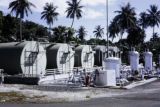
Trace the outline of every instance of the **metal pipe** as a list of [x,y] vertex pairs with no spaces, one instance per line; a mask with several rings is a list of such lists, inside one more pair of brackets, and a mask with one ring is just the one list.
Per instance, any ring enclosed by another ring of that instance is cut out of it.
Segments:
[[107,34],[106,32],[107,40],[107,57],[109,57],[109,36],[108,33],[109,35],[108,30],[108,11],[109,7],[108,9],[109,4],[108,6],[108,0],[106,0],[106,28]]

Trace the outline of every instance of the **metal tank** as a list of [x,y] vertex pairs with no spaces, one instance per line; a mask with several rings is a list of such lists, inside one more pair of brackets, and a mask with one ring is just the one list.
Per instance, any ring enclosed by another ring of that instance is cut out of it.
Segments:
[[21,42],[16,42],[4,43],[0,43],[0,68],[5,70],[3,72],[9,75],[13,75],[22,74],[28,76],[34,76],[41,75],[45,74],[46,62],[46,53],[42,46],[38,43],[34,41],[25,41]]
[[145,66],[145,70],[149,71],[153,70],[153,65],[152,58],[153,54],[151,52],[150,53],[148,49],[147,52],[144,52],[144,56]]
[[106,70],[115,70],[116,76],[116,78],[119,78],[120,76],[120,71],[121,63],[120,58],[114,57],[109,57],[105,59],[104,60],[103,65],[103,69]]
[[130,62],[131,70],[136,71],[137,70],[138,71],[139,70],[138,65],[139,67],[139,54],[136,50],[135,52],[135,49],[131,49],[133,50],[129,52],[129,56]]
[[50,44],[46,49],[47,53],[46,51],[47,55],[47,69],[57,69],[59,72],[64,73],[71,72],[73,70],[74,64],[74,52],[72,48],[72,47],[67,44]]
[[107,55],[106,48],[107,47],[100,45],[99,45],[94,48],[95,53],[94,56],[95,60],[94,61],[94,65],[98,66],[102,66],[102,61],[103,63],[104,57],[105,59]]
[[86,69],[90,69],[93,68],[94,64],[94,51],[93,51],[91,46],[87,45],[79,45],[81,46],[77,46],[75,49],[75,67],[81,67]]

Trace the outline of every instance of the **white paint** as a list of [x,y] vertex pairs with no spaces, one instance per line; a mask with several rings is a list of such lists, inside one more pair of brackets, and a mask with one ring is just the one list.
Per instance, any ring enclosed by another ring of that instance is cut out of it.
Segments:
[[80,55],[79,58],[80,56],[79,60],[80,58],[82,68],[90,69],[93,68],[94,64],[94,51],[93,51],[91,46],[87,45],[82,45],[78,46],[75,50],[76,51],[79,53],[80,51]]
[[115,70],[116,74],[116,77],[119,78],[120,76],[120,70],[121,62],[119,58],[114,57],[111,57],[104,59],[103,64],[103,68],[106,70]]
[[116,86],[116,74],[115,70],[102,70],[104,71],[100,71],[99,73],[96,77],[96,85],[101,86]]
[[[53,46],[47,50],[47,51],[52,53],[48,56],[47,57],[52,60],[52,63],[49,64],[56,64],[58,71],[65,73],[72,71],[74,66],[74,52],[71,47],[72,46],[70,46],[67,44],[57,44]],[[56,52],[56,57],[55,55],[54,57],[55,54],[53,53]],[[50,55],[53,54],[54,54],[54,55]]]
[[[21,67],[23,74],[28,75],[43,75],[45,74],[46,64],[47,63],[46,59],[47,61],[46,56],[46,52],[42,46],[38,43],[34,41],[29,41],[31,42],[26,42],[26,44],[23,49],[21,55],[20,59]],[[30,65],[28,66],[25,64],[30,62],[27,62],[30,60],[32,62],[31,60],[33,60],[35,59],[32,59],[32,56],[34,52],[38,52],[38,55],[37,53],[36,58],[34,62],[32,66],[32,64],[28,64]],[[30,58],[29,60],[29,56],[31,56]],[[39,53],[38,51],[39,49]]]
[[150,52],[145,52],[144,55],[145,66],[145,70],[149,71],[153,70],[153,65],[152,58],[153,54]]
[[140,69],[138,68],[139,62],[139,53],[136,51],[131,51],[130,53],[129,51],[129,56],[131,69],[132,70],[134,71]]

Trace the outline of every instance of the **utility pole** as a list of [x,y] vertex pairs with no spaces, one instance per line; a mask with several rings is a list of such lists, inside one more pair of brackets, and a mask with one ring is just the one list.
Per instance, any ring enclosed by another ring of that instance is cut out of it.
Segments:
[[108,17],[109,19],[108,15],[108,11],[109,7],[108,9],[109,4],[108,6],[108,0],[106,0],[106,30],[107,42],[107,57],[109,57],[109,39],[108,26]]

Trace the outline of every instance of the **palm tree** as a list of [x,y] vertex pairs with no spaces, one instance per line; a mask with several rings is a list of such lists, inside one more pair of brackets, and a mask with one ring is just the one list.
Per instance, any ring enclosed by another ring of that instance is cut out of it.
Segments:
[[135,46],[143,44],[144,42],[145,36],[146,38],[145,31],[144,30],[137,26],[137,27],[129,29],[128,32],[127,41],[130,47],[131,45],[131,47],[134,46]]
[[47,20],[46,21],[46,22],[49,26],[49,30],[51,30],[51,26],[53,25],[54,21],[56,21],[59,14],[60,13],[56,12],[56,10],[58,7],[53,5],[53,3],[46,3],[43,9],[45,10],[42,12],[41,13],[42,17],[41,15],[41,19]]
[[[112,43],[114,39],[117,35],[118,37],[118,33],[119,34],[121,29],[120,28],[119,24],[115,21],[113,20],[109,26],[108,30],[109,28],[109,37],[112,38]],[[121,38],[122,40],[122,36],[121,34]]]
[[99,25],[97,26],[96,26],[94,31],[92,32],[96,35],[95,36],[97,39],[102,38],[103,34],[104,36],[104,30],[103,32],[104,28],[100,28],[102,27]]
[[57,27],[56,27],[52,29],[54,38],[54,41],[59,42],[65,42],[65,38],[68,32],[66,27],[64,26],[59,26]]
[[75,18],[80,19],[82,16],[82,10],[83,6],[80,5],[81,1],[82,0],[76,1],[78,0],[73,0],[65,2],[68,4],[68,7],[66,11],[67,13],[67,18],[73,19],[72,20],[71,28],[72,28]]
[[75,33],[75,29],[68,27],[67,30],[67,36],[66,41],[68,42],[72,41],[74,37],[73,37]]
[[0,13],[0,36],[3,36],[1,34],[2,34],[3,22],[3,12],[1,10]]
[[141,14],[140,12],[140,16],[139,21],[138,21],[140,26],[142,26],[143,31],[146,27],[147,29],[148,23],[147,13],[146,12],[142,12]]
[[119,14],[117,15],[116,15],[114,19],[116,22],[117,23],[120,25],[121,31],[122,32],[126,31],[131,28],[134,28],[136,25],[136,17],[135,8],[134,7],[130,7],[132,6],[128,3],[126,6],[122,6],[120,11],[116,11],[114,12]]
[[87,35],[87,31],[86,31],[84,26],[80,26],[80,27],[77,32],[78,34],[77,35],[81,41],[82,42],[83,42],[86,35]]
[[158,6],[154,5],[151,5],[149,10],[148,8],[147,10],[148,14],[147,12],[148,22],[148,26],[152,27],[153,29],[153,36],[154,34],[155,26],[158,26],[159,28],[160,20],[160,10],[158,10]]
[[28,10],[31,14],[32,12],[30,7],[32,7],[30,6],[34,7],[36,6],[27,0],[15,0],[13,1],[9,4],[9,9],[11,9],[11,13],[15,12],[16,13],[16,17],[18,17],[19,15],[20,19],[20,38],[22,41],[22,20],[26,14],[27,17],[28,15]]

